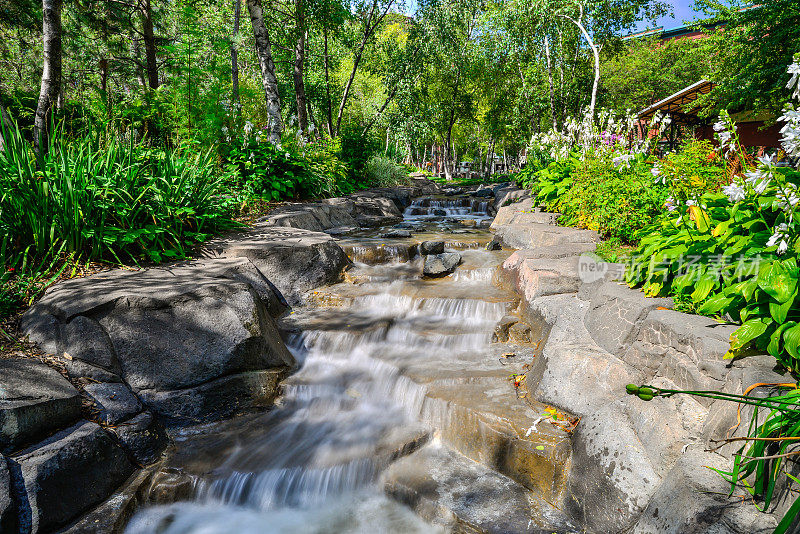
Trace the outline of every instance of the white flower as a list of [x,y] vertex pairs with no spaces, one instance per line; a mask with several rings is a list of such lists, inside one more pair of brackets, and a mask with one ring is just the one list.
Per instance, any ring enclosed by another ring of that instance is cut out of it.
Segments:
[[244,126],[244,129],[245,133],[249,135],[253,130],[254,126],[250,121],[247,121]]
[[612,159],[612,164],[618,169],[623,166],[628,167],[630,163],[635,157],[632,155],[622,155]]
[[792,96],[796,98],[800,99],[800,63],[794,62],[787,70],[788,73],[792,75],[786,87],[789,89],[794,89]]
[[779,255],[785,253],[788,249],[788,239],[789,235],[788,228],[788,224],[784,223],[779,223],[776,227],[774,232],[766,244],[767,247],[778,245],[777,252]]
[[719,120],[713,125],[713,129],[717,132],[721,132],[726,129],[726,125],[724,121],[723,120]]
[[729,199],[731,203],[734,203],[745,199],[746,190],[742,186],[736,183],[731,183],[731,184],[722,188],[723,191]]
[[696,206],[696,201],[691,199],[687,199],[686,204],[686,206]]
[[770,180],[763,180],[759,182],[754,186],[754,188],[755,192],[760,195],[763,194],[771,182]]
[[668,197],[665,202],[665,203],[664,207],[670,212],[676,211],[677,207],[673,198],[672,197]]

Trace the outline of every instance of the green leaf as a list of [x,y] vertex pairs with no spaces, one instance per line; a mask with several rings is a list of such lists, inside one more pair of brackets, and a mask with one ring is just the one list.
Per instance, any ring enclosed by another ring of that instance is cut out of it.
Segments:
[[783,334],[783,338],[786,350],[793,358],[797,359],[800,355],[798,352],[798,347],[800,344],[800,325],[795,325],[788,329]]
[[696,312],[702,315],[715,315],[726,308],[735,300],[736,296],[727,296],[721,293],[713,296],[704,303]]
[[709,274],[703,274],[695,285],[695,289],[691,295],[692,299],[695,303],[699,303],[704,300],[715,286],[717,282],[717,277]]
[[775,302],[770,302],[769,305],[770,314],[776,322],[780,324],[785,322],[788,314],[794,303],[797,292],[795,291],[791,298],[789,298],[786,302],[782,304]]
[[746,346],[755,339],[757,338],[767,330],[768,326],[765,319],[759,318],[755,318],[747,321],[738,329],[732,334],[730,339],[731,343],[731,350],[738,350]]
[[784,331],[798,324],[794,321],[789,321],[779,326],[776,330],[770,337],[770,342],[766,350],[772,355],[776,357],[780,356],[780,342]]
[[771,264],[764,265],[759,272],[758,277],[758,286],[771,297],[778,301],[779,303],[783,303],[790,299],[796,294],[797,284],[797,280],[796,275],[792,276],[791,272],[779,262],[776,261]]

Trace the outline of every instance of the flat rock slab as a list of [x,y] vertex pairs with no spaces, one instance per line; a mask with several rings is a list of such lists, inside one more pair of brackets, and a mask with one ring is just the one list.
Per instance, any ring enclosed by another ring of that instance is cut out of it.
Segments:
[[533,405],[518,397],[511,382],[497,378],[476,378],[467,382],[455,383],[448,381],[427,384],[426,398],[423,407],[423,419],[441,431],[442,439],[462,454],[508,476],[549,500],[555,500],[563,487],[566,467],[571,451],[569,434],[547,422],[546,406],[538,404],[534,410]]
[[529,534],[551,534],[571,532],[579,532],[563,514],[510,479],[440,446],[429,446],[393,464],[383,475],[384,490],[394,498],[408,505],[426,520],[443,525],[457,532],[478,532],[490,534],[524,533]]
[[0,450],[7,453],[32,442],[73,423],[81,416],[81,401],[77,390],[62,376],[52,368],[40,361],[32,359],[21,359],[13,360],[5,359],[0,361]]
[[502,265],[502,271],[512,287],[524,296],[526,300],[530,302],[539,297],[564,293],[577,293],[581,283],[578,268],[578,257],[574,256],[558,258],[547,258],[541,257],[535,258],[527,257],[527,251],[517,251],[508,258]]
[[266,223],[259,223],[244,232],[209,241],[204,248],[205,254],[211,257],[247,258],[257,267],[260,272],[278,288],[287,301],[293,304],[299,303],[306,292],[313,288],[341,281],[343,271],[350,263],[344,252],[330,235],[323,233],[298,228],[273,226]]
[[433,254],[425,256],[423,271],[424,276],[431,277],[440,277],[445,276],[454,272],[457,266],[462,263],[462,258],[461,254],[454,252]]
[[82,422],[60,432],[31,448],[9,458],[9,465],[14,487],[15,499],[19,504],[19,518],[20,532],[47,532],[63,525],[106,498],[131,475],[134,469],[124,452],[110,435],[95,423]]
[[141,402],[130,390],[127,386],[121,383],[90,383],[85,386],[84,390],[96,413],[97,420],[104,425],[115,425],[133,416],[142,410]]

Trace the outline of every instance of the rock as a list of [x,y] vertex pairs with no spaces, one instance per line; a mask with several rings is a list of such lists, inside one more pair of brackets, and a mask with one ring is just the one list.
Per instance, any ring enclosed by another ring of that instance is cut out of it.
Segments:
[[141,470],[133,475],[124,483],[122,487],[96,508],[65,529],[59,531],[60,534],[80,534],[119,533],[124,532],[125,526],[138,509],[146,504],[154,474],[154,468]]
[[572,465],[568,478],[568,494],[566,506],[569,513],[591,532],[625,532],[645,508],[661,482],[635,432],[630,426],[628,419],[616,404],[607,404],[582,419],[573,436],[573,448]]
[[480,189],[471,195],[480,198],[492,198],[494,197],[494,193],[492,189],[487,188],[483,189]]
[[388,232],[381,234],[381,238],[389,239],[390,238],[411,238],[411,232],[407,230],[403,230],[397,229],[399,230],[392,230]]
[[531,343],[531,327],[525,323],[519,322],[510,327],[508,332],[510,341],[518,343]]
[[359,228],[355,226],[340,226],[338,227],[330,228],[325,230],[325,233],[334,237],[346,235],[355,231]]
[[6,458],[0,454],[0,533],[8,533],[17,532],[17,514],[15,506],[11,498],[11,482]]
[[438,209],[433,209],[431,212],[432,215],[442,217],[447,216],[447,211],[442,209],[436,208]]
[[122,447],[134,458],[139,465],[150,465],[156,461],[169,443],[169,439],[162,425],[150,412],[143,412],[111,429],[118,438]]
[[777,522],[774,516],[759,512],[750,500],[727,496],[731,486],[717,473],[710,468],[725,470],[730,469],[730,460],[713,453],[690,449],[682,455],[673,469],[668,474],[630,532],[638,534],[680,534],[688,532],[717,532],[747,534],[769,534],[775,529]]
[[68,361],[81,361],[104,370],[112,374],[117,375],[122,371],[114,351],[112,342],[108,335],[99,323],[85,316],[79,315],[62,327],[63,351],[63,358]]
[[343,271],[350,263],[345,254],[330,235],[301,229],[258,224],[247,231],[211,241],[204,246],[205,255],[212,257],[241,258],[248,258],[265,278],[269,280],[291,304],[298,304],[306,292],[317,287],[341,281]]
[[500,241],[495,238],[491,238],[493,239],[486,245],[485,249],[489,251],[495,251],[500,250],[502,249],[502,245]]
[[13,481],[15,498],[22,505],[19,511],[20,532],[47,532],[65,524],[86,510],[102,501],[127,479],[134,469],[123,451],[109,434],[95,423],[83,421],[54,435],[33,447],[8,460]]
[[287,371],[279,369],[246,372],[230,375],[215,379],[195,387],[169,391],[159,390],[139,390],[139,395],[143,402],[169,424],[191,424],[224,418],[252,408],[271,406],[278,393],[278,385],[280,380],[285,377]]
[[419,244],[419,253],[422,255],[430,255],[443,254],[444,252],[445,245],[443,241],[425,241]]
[[578,273],[578,257],[573,257],[553,259],[528,258],[524,251],[517,251],[503,263],[502,270],[512,287],[520,293],[530,302],[538,297],[563,293],[576,293],[580,285],[580,279]]
[[141,411],[142,407],[141,402],[130,390],[127,386],[121,383],[91,383],[86,385],[84,389],[95,412],[98,422],[103,425],[115,425],[127,419]]
[[509,328],[519,322],[519,318],[511,315],[507,315],[500,320],[495,327],[493,334],[492,342],[495,343],[499,342],[501,343],[505,343],[509,341]]
[[524,487],[497,473],[466,459],[443,447],[429,446],[393,464],[383,475],[384,490],[393,498],[408,505],[423,518],[455,532],[479,532],[489,534],[513,533],[538,534],[552,534],[578,531],[565,516],[544,500],[526,491]]
[[423,271],[424,276],[431,277],[441,277],[452,273],[461,262],[463,257],[458,253],[452,252],[450,253],[437,254],[425,256]]
[[42,362],[34,359],[2,359],[0,363],[0,451],[7,453],[44,437],[58,429],[72,424],[81,416],[81,401],[78,391],[60,374]]
[[604,349],[613,354],[620,354],[634,341],[638,338],[639,330],[643,321],[651,311],[661,308],[672,308],[672,300],[664,298],[647,298],[639,291],[611,282],[606,282],[599,287],[592,298],[589,310],[584,319],[585,324],[593,339]]
[[[197,388],[220,377],[236,375],[243,372],[277,369],[282,372],[294,366],[294,361],[278,332],[271,313],[280,313],[283,307],[269,283],[250,261],[243,259],[219,259],[135,272],[113,271],[57,284],[23,317],[23,329],[27,320],[37,322],[42,315],[65,318],[68,327],[80,318],[81,330],[97,337],[73,344],[76,353],[60,355],[67,362],[83,362],[84,357],[105,365],[112,360],[100,361],[98,354],[107,355],[97,347],[104,347],[113,352],[113,366],[119,365],[122,379],[136,392],[148,391],[149,398],[163,398],[157,394],[164,391],[174,398],[176,390]],[[264,395],[255,396],[250,383],[233,380],[230,387],[242,386],[241,397],[260,404]],[[201,387],[199,391],[219,391],[213,387]],[[236,391],[228,391],[222,397],[236,396]],[[203,394],[204,403],[215,404]],[[236,409],[243,409],[244,405],[236,403]],[[57,331],[70,331],[66,326]],[[67,365],[71,374],[76,370]]]

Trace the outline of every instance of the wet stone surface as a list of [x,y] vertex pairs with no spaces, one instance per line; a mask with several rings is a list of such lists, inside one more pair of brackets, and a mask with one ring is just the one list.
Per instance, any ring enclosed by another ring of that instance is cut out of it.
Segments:
[[[403,222],[329,232],[352,260],[342,283],[313,290],[277,324],[301,369],[283,382],[283,396],[274,410],[225,422],[183,428],[174,436],[177,444],[155,477],[150,506],[135,517],[128,530],[135,534],[156,532],[155,524],[179,524],[185,533],[202,525],[205,533],[229,531],[234,521],[238,532],[262,532],[266,523],[276,532],[565,532],[575,531],[563,515],[545,501],[558,493],[567,452],[568,434],[538,417],[544,408],[520,397],[509,375],[523,373],[536,356],[536,336],[518,317],[506,326],[503,339],[493,339],[498,322],[516,311],[519,297],[495,284],[496,271],[512,252],[489,244],[492,198],[477,196],[417,197],[405,210]],[[425,469],[427,478],[410,474],[403,465]],[[430,261],[443,264],[431,278]]]

